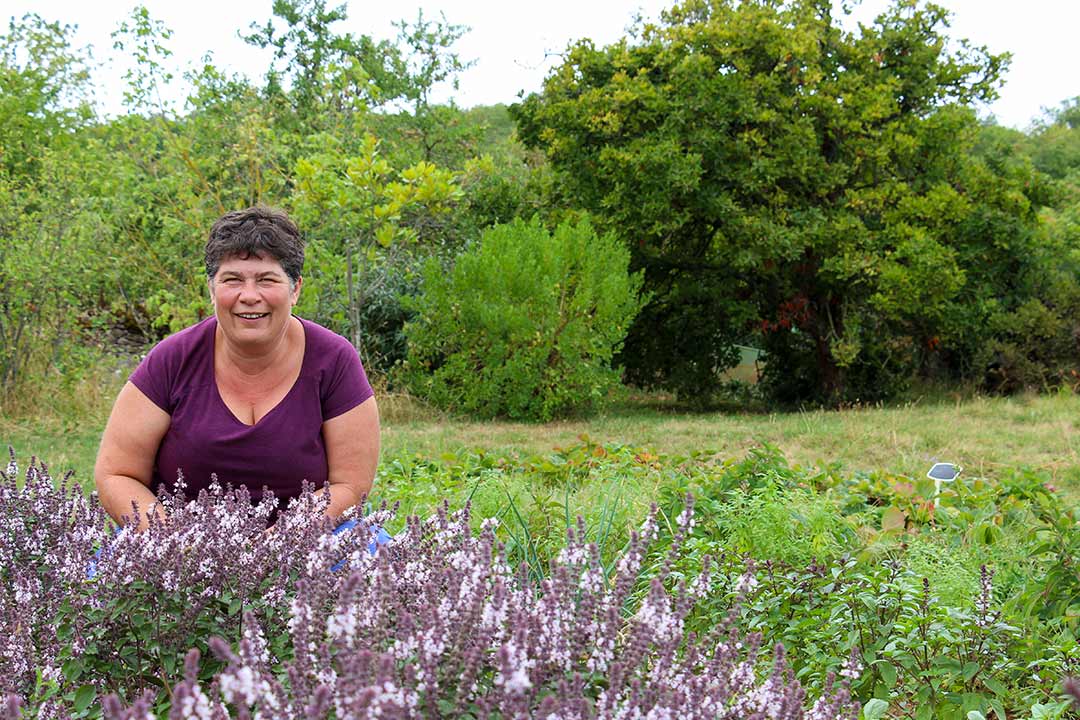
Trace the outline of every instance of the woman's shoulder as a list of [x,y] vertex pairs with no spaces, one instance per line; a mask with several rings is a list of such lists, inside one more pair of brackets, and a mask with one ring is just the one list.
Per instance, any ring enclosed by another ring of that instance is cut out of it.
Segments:
[[130,375],[129,380],[157,405],[171,414],[178,400],[190,387],[206,383],[208,375],[212,381],[213,332],[216,327],[216,319],[212,316],[167,337],[156,344]]
[[171,334],[157,343],[149,352],[174,357],[185,357],[212,349],[212,345],[208,341],[213,338],[213,334],[216,327],[216,318],[212,315],[193,325]]
[[334,383],[343,376],[355,376],[366,380],[366,375],[358,351],[348,339],[329,329],[311,321],[301,319],[305,332],[306,341],[304,366],[305,372],[320,377],[320,383]]
[[367,400],[373,393],[357,350],[346,338],[316,323],[300,319],[305,329],[306,341],[304,366],[309,377],[315,378],[318,384],[323,421],[329,420]]

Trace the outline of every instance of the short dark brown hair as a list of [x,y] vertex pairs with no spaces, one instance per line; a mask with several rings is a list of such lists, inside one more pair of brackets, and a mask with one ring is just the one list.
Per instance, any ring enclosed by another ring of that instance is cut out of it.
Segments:
[[297,226],[283,210],[263,206],[258,206],[227,213],[217,220],[211,228],[205,249],[205,265],[208,278],[214,278],[222,261],[230,257],[271,256],[279,262],[292,283],[296,283],[301,276],[304,259],[304,241]]

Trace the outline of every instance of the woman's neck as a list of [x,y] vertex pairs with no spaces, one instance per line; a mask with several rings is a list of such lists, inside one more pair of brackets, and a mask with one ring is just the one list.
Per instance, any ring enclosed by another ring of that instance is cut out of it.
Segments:
[[218,359],[226,364],[230,370],[235,371],[239,377],[255,381],[269,371],[282,366],[282,359],[290,353],[293,347],[292,336],[296,322],[290,319],[280,335],[266,342],[255,345],[242,345],[230,342],[219,325],[216,330],[216,345],[220,352]]

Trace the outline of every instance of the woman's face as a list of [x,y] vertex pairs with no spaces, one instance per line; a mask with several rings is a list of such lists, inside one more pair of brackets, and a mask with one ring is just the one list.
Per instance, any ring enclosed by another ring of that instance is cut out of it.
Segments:
[[297,301],[302,279],[293,288],[280,263],[271,256],[252,255],[242,259],[233,256],[222,261],[217,272],[209,282],[210,292],[218,322],[227,339],[238,344],[252,346],[271,343],[283,336],[291,315],[291,310]]

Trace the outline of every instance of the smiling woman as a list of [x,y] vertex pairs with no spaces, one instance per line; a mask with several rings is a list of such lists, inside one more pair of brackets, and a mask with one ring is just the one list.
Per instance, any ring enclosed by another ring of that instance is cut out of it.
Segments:
[[181,477],[189,496],[210,485],[215,477],[223,484],[246,485],[255,501],[271,490],[280,501],[299,495],[305,481],[327,488],[330,498],[327,514],[333,519],[358,502],[371,488],[379,452],[379,421],[375,399],[356,351],[343,337],[291,314],[301,292],[304,246],[298,228],[283,212],[261,207],[227,213],[212,227],[204,258],[215,315],[166,339],[152,349],[119,394],[102,438],[95,469],[95,479],[103,506],[118,523],[138,511],[140,527],[156,511],[156,492],[163,487],[173,490]]

